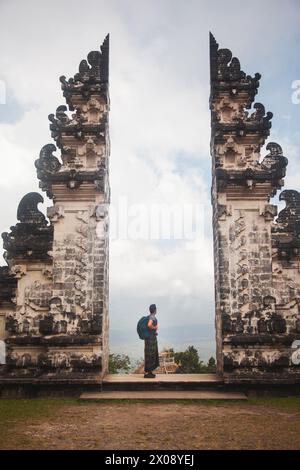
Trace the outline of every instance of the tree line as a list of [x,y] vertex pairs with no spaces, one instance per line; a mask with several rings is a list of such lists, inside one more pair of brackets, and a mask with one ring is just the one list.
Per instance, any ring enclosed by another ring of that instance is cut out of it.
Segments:
[[[174,358],[174,361],[178,366],[175,373],[193,374],[210,373],[215,373],[216,369],[216,362],[214,357],[210,357],[207,362],[203,361],[199,356],[197,349],[193,346],[188,346],[185,351],[175,352],[173,348],[164,349],[163,352],[168,354],[170,358]],[[141,359],[134,364],[128,355],[111,353],[109,356],[109,374],[127,373],[132,372],[139,366],[143,365],[143,360]]]

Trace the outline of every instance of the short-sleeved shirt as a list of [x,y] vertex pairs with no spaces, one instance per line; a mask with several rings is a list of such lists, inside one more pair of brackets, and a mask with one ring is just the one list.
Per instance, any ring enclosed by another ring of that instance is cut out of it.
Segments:
[[[153,325],[156,326],[157,326],[157,319],[155,315],[156,314],[150,314],[149,316],[149,320],[152,320],[153,321]],[[157,331],[156,330],[152,330],[152,329],[150,330],[152,335],[157,335]]]

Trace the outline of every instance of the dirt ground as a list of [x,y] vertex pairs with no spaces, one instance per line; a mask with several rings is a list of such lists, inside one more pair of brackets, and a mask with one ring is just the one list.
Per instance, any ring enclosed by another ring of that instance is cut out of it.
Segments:
[[220,403],[196,402],[149,403],[135,402],[97,402],[87,403],[76,400],[57,400],[23,400],[23,409],[21,400],[8,400],[0,401],[1,420],[0,437],[0,449],[83,449],[148,450],[245,449],[300,449],[300,399],[260,401]]

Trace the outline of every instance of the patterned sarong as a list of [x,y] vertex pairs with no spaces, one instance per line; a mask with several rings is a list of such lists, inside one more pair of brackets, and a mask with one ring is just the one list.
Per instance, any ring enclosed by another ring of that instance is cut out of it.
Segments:
[[158,350],[157,337],[158,336],[154,335],[147,339],[145,341],[145,350],[144,348],[145,356],[145,371],[146,373],[151,372],[158,367],[159,367],[159,357]]

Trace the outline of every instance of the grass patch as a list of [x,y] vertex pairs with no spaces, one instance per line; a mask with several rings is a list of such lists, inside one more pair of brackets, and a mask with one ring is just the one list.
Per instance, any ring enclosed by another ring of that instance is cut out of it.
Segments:
[[128,400],[111,400],[107,399],[91,400],[86,401],[75,398],[46,398],[24,399],[4,399],[0,400],[0,436],[9,429],[22,422],[34,422],[38,420],[50,418],[58,414],[66,406],[78,406],[82,407],[91,406],[96,404],[100,406],[113,405],[134,405],[142,402],[144,406],[163,405],[169,405],[174,404],[182,406],[188,406],[195,405],[208,407],[215,406],[229,407],[236,406],[243,407],[260,406],[268,408],[273,408],[300,411],[300,397],[259,397],[257,398],[250,398],[246,401],[240,400],[181,400],[155,400],[155,402],[149,400],[143,401],[142,399]]
[[166,404],[168,405],[173,404],[189,406],[189,405],[210,406],[246,406],[259,406],[283,408],[287,409],[300,410],[300,397],[259,397],[257,398],[250,398],[246,400],[227,399],[229,400],[207,399],[164,399],[152,401],[150,399],[144,400],[139,398],[135,399],[100,399],[82,400],[78,399],[77,405],[85,406],[98,404],[99,405],[114,405],[112,404],[121,405],[134,405],[142,402],[144,406],[150,406]]
[[[181,426],[186,426],[178,438],[174,434],[169,444],[177,448],[181,448],[182,438],[186,439],[185,430],[197,437],[199,447],[204,448],[211,446],[215,448],[245,448],[276,448],[282,446],[289,448],[299,448],[299,423],[300,397],[260,397],[247,400],[166,400],[144,401],[140,399],[130,400],[94,400],[86,401],[75,398],[58,398],[6,399],[0,400],[0,449],[30,449],[71,448],[95,448],[115,446],[128,446],[128,426],[135,427],[135,417],[131,418],[131,407],[141,403],[143,409],[147,407],[146,415],[152,412],[162,421],[162,434],[164,425],[167,429],[174,424],[176,429],[181,432]],[[183,406],[186,410],[183,415],[189,416],[189,409],[193,405],[192,415],[201,422],[201,411],[206,421],[205,429],[198,433],[197,422],[192,430],[185,420],[181,423]],[[137,425],[137,430],[131,437],[139,448],[147,448],[143,429]],[[223,420],[228,416],[232,421],[225,426],[231,437],[230,443],[224,441],[224,429]],[[275,440],[270,438],[270,433],[275,426],[279,429]],[[103,415],[105,419],[103,431],[100,425]],[[261,434],[261,442],[257,440],[257,429]],[[241,424],[240,415],[244,416]],[[286,413],[279,412],[286,409]]]
[[46,398],[39,398],[35,399],[0,399],[0,437],[9,432],[15,425],[28,422],[33,422],[42,419],[48,418],[54,415],[59,410],[65,406],[65,405],[76,404],[76,399]]
[[86,406],[98,404],[103,405],[123,404],[125,405],[142,403],[146,406],[152,406],[156,404],[168,404],[219,406],[248,406],[250,405],[272,407],[300,410],[300,397],[258,397],[245,400],[237,400],[233,399],[227,400],[210,399],[212,400],[202,399],[174,399],[165,399],[152,401],[140,399],[104,399],[82,400],[78,398],[43,398],[21,399],[0,399],[0,427],[4,421],[21,421],[29,419],[34,419],[45,418],[51,416],[65,406]]
[[[240,405],[243,401],[232,399],[228,400],[206,399],[154,399],[156,400],[138,398],[134,399],[106,399],[96,398],[94,399],[84,400],[80,400],[80,404],[85,406],[99,404],[97,405],[102,405],[109,404],[107,405],[119,404],[130,405],[141,404],[141,403],[145,406],[155,406],[156,404],[161,405],[165,404],[168,405],[174,404],[179,405],[194,405],[209,406],[213,405],[214,406],[218,405],[223,406],[227,404]],[[247,401],[244,402],[247,403]]]
[[41,415],[46,416],[53,413],[56,409],[62,406],[76,403],[76,399],[60,398],[38,398],[34,399],[0,399],[0,424],[2,420],[8,419],[12,420],[16,419],[21,420],[29,418],[36,418]]
[[1,448],[11,448],[12,442],[18,441],[18,446],[25,448],[30,448],[31,439],[20,432],[20,427],[26,427],[26,424],[32,424],[41,420],[48,419],[66,404],[71,402],[69,400],[59,399],[42,398],[40,399],[0,399],[0,436]]
[[287,409],[296,410],[300,411],[300,397],[290,396],[292,397],[264,397],[254,398],[248,399],[247,403],[249,404],[262,406],[273,407],[284,409]]

